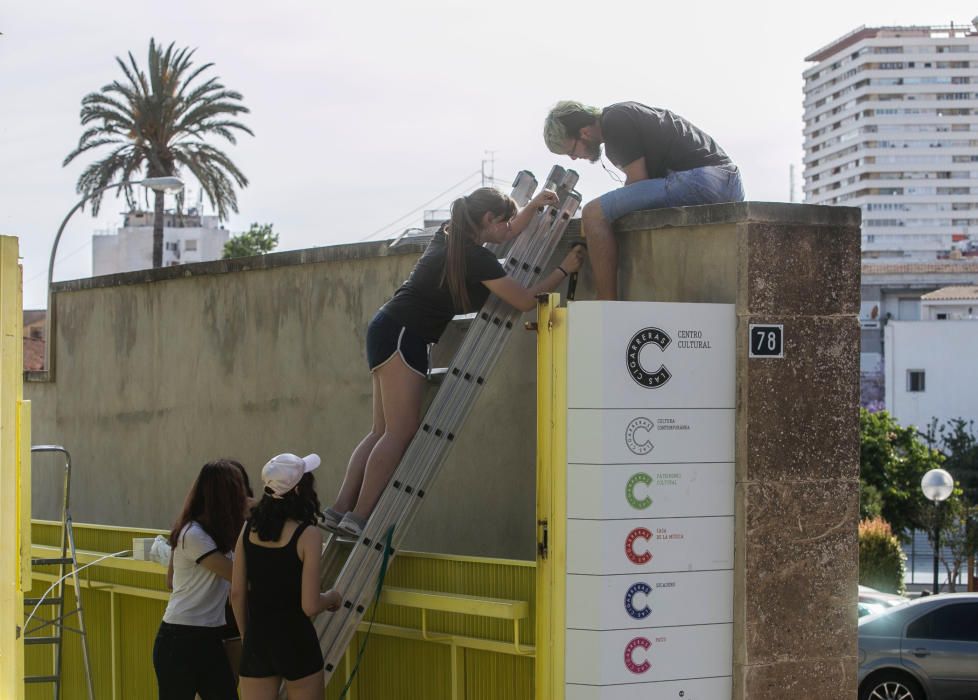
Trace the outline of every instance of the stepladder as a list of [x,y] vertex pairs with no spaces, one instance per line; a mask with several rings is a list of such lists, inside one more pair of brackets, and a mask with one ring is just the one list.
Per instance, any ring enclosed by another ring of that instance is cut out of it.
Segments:
[[[63,689],[64,644],[67,633],[77,634],[80,642],[88,700],[95,698],[83,608],[76,547],[70,505],[72,462],[68,450],[58,445],[38,445],[31,448],[32,455],[47,453],[64,456],[64,475],[60,525],[60,554],[55,557],[31,557],[32,567],[56,569],[55,581],[43,597],[24,597],[25,610],[28,614],[23,637],[24,645],[30,647],[41,646],[51,649],[50,673],[27,675],[24,682],[30,685],[48,685],[52,690],[52,699],[58,700],[62,697]],[[70,578],[73,596],[70,608],[66,583]]]
[[[340,592],[344,601],[338,612],[321,614],[315,621],[328,679],[337,669],[363,617],[379,589],[378,580],[381,570],[396,554],[413,519],[456,440],[519,321],[522,313],[491,294],[481,310],[452,322],[465,328],[461,343],[448,366],[431,372],[442,381],[417,431],[361,535],[357,540],[330,539],[323,558],[323,584]],[[558,193],[558,204],[537,210],[525,232],[508,244],[490,246],[508,274],[523,285],[531,286],[541,277],[580,203],[580,195],[574,190],[578,174],[554,166],[543,186]],[[538,184],[531,174],[524,170],[514,183],[513,196],[521,206],[529,200]]]

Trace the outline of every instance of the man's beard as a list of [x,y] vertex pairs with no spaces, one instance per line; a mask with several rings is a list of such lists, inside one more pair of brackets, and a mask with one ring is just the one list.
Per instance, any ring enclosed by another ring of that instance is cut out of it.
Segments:
[[595,163],[599,162],[602,154],[602,146],[600,142],[594,143],[584,141],[587,152],[587,158],[591,163]]

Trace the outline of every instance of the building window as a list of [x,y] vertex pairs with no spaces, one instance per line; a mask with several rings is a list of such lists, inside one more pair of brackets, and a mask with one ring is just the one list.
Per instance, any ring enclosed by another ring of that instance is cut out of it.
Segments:
[[185,251],[197,251],[197,239],[189,239],[184,241],[184,247]]
[[936,316],[936,320],[947,320],[947,313],[937,313]]
[[925,392],[925,370],[907,370],[907,392]]

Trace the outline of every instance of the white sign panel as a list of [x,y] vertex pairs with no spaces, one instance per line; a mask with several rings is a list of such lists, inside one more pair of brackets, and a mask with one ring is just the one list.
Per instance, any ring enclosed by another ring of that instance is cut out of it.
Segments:
[[[593,600],[595,605],[574,607],[567,610],[567,626],[573,629],[596,631],[602,630],[652,628],[724,623],[732,623],[732,597],[715,595],[716,590],[733,590],[733,570],[657,574],[589,576],[571,575],[567,577],[568,597],[578,600]],[[693,606],[686,606],[689,600],[699,601]]]
[[733,409],[621,410],[569,409],[568,414],[568,461],[572,463],[627,463],[730,462],[734,460],[734,429],[735,413]]
[[712,678],[701,678],[676,681],[663,681],[638,685],[628,684],[604,686],[567,685],[565,700],[634,700],[638,697],[642,700],[729,700],[732,696],[732,678],[728,675]]
[[568,408],[735,408],[735,336],[736,318],[733,305],[614,302],[574,302],[568,340]]
[[732,517],[610,520],[567,519],[567,574],[623,574],[639,572],[667,572],[726,569],[732,569],[734,525]]
[[731,675],[732,643],[732,623],[726,624],[691,626],[656,629],[599,631],[569,630],[567,634],[567,682],[573,684],[609,685]]
[[733,581],[735,420],[735,314],[733,305],[612,302],[575,302],[569,305],[568,350],[566,608],[566,700],[614,700],[682,698],[686,700],[728,700],[731,694]]
[[650,465],[616,464],[611,465],[568,464],[567,516],[572,519],[617,519],[704,516],[733,516],[734,470],[731,463],[697,463],[693,464],[654,464]]

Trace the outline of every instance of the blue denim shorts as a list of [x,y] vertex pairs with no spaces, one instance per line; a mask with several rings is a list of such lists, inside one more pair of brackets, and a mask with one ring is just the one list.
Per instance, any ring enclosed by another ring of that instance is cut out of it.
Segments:
[[725,166],[709,166],[685,171],[671,172],[664,178],[646,179],[603,194],[598,200],[605,219],[611,221],[638,210],[744,201],[745,194],[739,170],[735,165]]
[[401,359],[408,367],[426,378],[428,369],[428,345],[421,336],[411,331],[398,321],[382,311],[378,311],[369,324],[366,339],[366,346],[368,365],[372,372],[387,363],[396,355],[400,355]]

